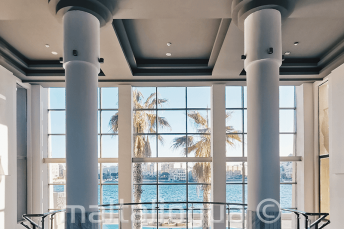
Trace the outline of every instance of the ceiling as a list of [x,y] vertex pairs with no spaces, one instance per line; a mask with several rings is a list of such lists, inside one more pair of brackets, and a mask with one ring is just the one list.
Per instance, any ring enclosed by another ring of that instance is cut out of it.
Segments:
[[[231,0],[118,0],[113,22],[101,28],[101,57],[105,58],[105,63],[101,65],[102,72],[99,76],[99,81],[109,82],[122,81],[159,80],[217,80],[221,81],[234,80],[245,80],[245,73],[243,69],[243,62],[240,58],[244,51],[243,32],[231,22]],[[41,82],[45,81],[60,82],[64,81],[64,71],[58,59],[62,56],[63,44],[62,38],[63,32],[62,24],[49,12],[47,0],[0,0],[0,64],[7,68],[20,78],[26,82]],[[280,71],[281,80],[310,80],[322,79],[334,69],[344,62],[344,0],[298,0],[295,10],[290,17],[283,22],[283,52],[290,51],[292,55],[286,56]],[[173,44],[167,47],[168,42]],[[165,54],[172,53],[171,57]],[[49,43],[49,48],[44,46]],[[297,41],[299,45],[293,45]],[[54,56],[52,51],[57,52]]]

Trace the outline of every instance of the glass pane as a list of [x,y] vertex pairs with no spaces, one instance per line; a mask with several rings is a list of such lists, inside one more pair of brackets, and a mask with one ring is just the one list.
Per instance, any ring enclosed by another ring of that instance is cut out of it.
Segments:
[[65,209],[66,207],[66,192],[65,185],[49,185],[49,209],[53,210],[54,209]]
[[160,185],[158,186],[159,192],[159,202],[186,202],[186,185]]
[[329,158],[323,158],[321,159],[320,160],[320,212],[324,212],[329,213],[330,211],[330,184],[329,165]]
[[[155,133],[156,131],[156,111],[154,110],[150,111],[144,110],[140,110],[142,111],[134,111],[133,116],[133,123],[134,133]],[[165,120],[163,119],[159,119],[161,122]]]
[[280,182],[292,182],[293,180],[293,162],[281,162],[280,165]]
[[227,134],[226,145],[226,156],[229,157],[242,157],[243,155],[243,144],[242,140],[243,136],[242,134]]
[[186,181],[186,163],[159,163],[158,165],[159,183],[185,183]]
[[103,175],[102,173],[103,180],[102,183],[105,184],[109,184],[109,183],[113,184],[117,184],[118,182],[118,164],[116,163],[103,163],[102,166]]
[[65,109],[65,88],[49,88],[49,109]]
[[[116,118],[118,115],[118,111],[102,111],[101,114],[101,132],[104,133],[112,133],[114,132],[112,128],[112,124],[111,120],[114,120],[114,123],[116,123]],[[116,129],[116,124],[114,124],[115,131],[119,129]]]
[[154,87],[134,87],[133,90],[133,101],[134,109],[151,109],[156,108],[156,88]]
[[279,131],[282,132],[291,132],[291,133],[295,131],[294,127],[295,125],[294,119],[295,115],[295,111],[293,110],[280,110],[279,115],[280,120],[279,121]]
[[187,132],[190,133],[210,133],[211,131],[211,111],[209,110],[206,111],[202,110],[191,110],[193,111],[188,111],[187,126]]
[[211,88],[209,87],[188,87],[187,90],[187,108],[211,108],[210,98]]
[[240,86],[227,86],[226,89],[226,108],[242,108],[242,87]]
[[102,152],[102,158],[118,158],[118,135],[102,135],[101,140],[102,146],[101,144]]
[[210,184],[211,182],[211,163],[209,162],[198,162],[196,163],[188,163],[188,181],[191,183],[206,183]]
[[104,109],[118,109],[118,89],[117,87],[113,88],[107,88],[103,87],[102,89],[101,87],[101,108]]
[[293,134],[280,134],[280,156],[293,156],[294,154],[294,139],[295,135]]
[[189,135],[188,138],[188,157],[211,157],[211,135]]
[[135,184],[139,184],[146,183],[153,184],[157,183],[157,163],[133,163],[133,183]]
[[64,163],[50,163],[49,166],[49,184],[66,184],[66,164]]
[[158,111],[158,132],[161,133],[186,133],[186,111]]
[[186,157],[185,153],[186,137],[185,135],[159,135],[158,155],[160,157]]
[[329,109],[328,102],[328,83],[326,83],[319,87],[319,149],[320,155],[324,155],[329,154],[329,124],[328,107]]
[[158,92],[158,99],[160,106],[157,108],[185,108],[186,104],[186,97],[185,92],[186,94],[186,88],[184,87],[159,87],[157,88]]
[[[226,187],[226,202],[229,203],[243,203],[243,185],[241,184],[227,184]],[[239,212],[239,210],[235,209],[237,210],[231,210],[231,212]],[[239,207],[237,206],[232,206],[235,207]]]
[[193,184],[195,185],[188,185],[188,201],[193,202],[209,202],[212,200],[210,199],[211,193],[211,185],[199,185]]
[[156,202],[157,200],[157,185],[133,185],[133,199],[135,203],[146,202]]
[[281,184],[280,187],[280,204],[281,208],[293,208],[292,201],[292,187],[294,187],[290,184]]
[[103,200],[103,204],[117,204],[118,202],[118,185],[104,185],[102,186],[103,190],[103,197],[102,195]]
[[98,158],[100,158],[100,135],[98,135]]
[[244,108],[247,108],[247,86],[245,86],[243,87],[244,93]]
[[66,112],[64,111],[49,111],[49,118],[50,124],[49,133],[54,134],[65,134],[66,132]]
[[226,113],[227,113],[226,124],[227,133],[242,133],[243,129],[243,115],[242,110],[227,110]]
[[247,141],[248,137],[247,139],[247,134],[244,134],[243,146],[244,148],[244,157],[247,157]]
[[102,133],[100,131],[100,112],[98,109],[97,118],[97,125],[98,129],[97,127],[98,131],[98,134]]
[[243,182],[242,177],[243,179],[243,163],[241,162],[227,162],[226,165],[226,182],[229,183],[241,183]]
[[[157,143],[156,141],[157,137],[152,135],[134,135],[134,155],[132,155],[136,158],[151,157],[157,157]],[[165,138],[160,138],[159,141],[163,141],[164,139]]]
[[295,91],[294,93],[295,87],[293,86],[280,86],[279,89],[279,103],[281,108],[290,108],[295,107]]
[[49,157],[52,158],[65,158],[66,156],[66,139],[65,135],[50,135],[49,138]]

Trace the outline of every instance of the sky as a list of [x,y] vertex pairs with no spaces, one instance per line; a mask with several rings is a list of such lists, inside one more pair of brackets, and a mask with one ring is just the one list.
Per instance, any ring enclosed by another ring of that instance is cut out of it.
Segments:
[[[164,108],[179,109],[182,108],[194,109],[201,108],[211,108],[211,87],[160,87],[156,89],[155,87],[138,87],[133,90],[139,90],[143,95],[145,99],[157,90],[159,99],[166,99],[169,101],[161,107]],[[187,133],[197,138],[197,136],[191,134],[197,132],[197,127],[190,117],[186,119],[186,110],[172,111],[163,111],[159,110],[158,116],[166,118],[172,128],[158,128],[158,133],[170,134],[174,135],[164,135],[164,143],[156,143],[156,137],[151,137],[150,139],[153,156],[166,157],[179,157],[183,156],[182,151],[172,150],[171,146],[175,137],[185,136],[187,128]],[[246,108],[246,87],[234,86],[228,86],[226,89],[226,105],[227,111],[232,115],[227,120],[227,125],[232,126],[239,132],[246,131],[246,110],[231,110],[231,108]],[[117,112],[118,106],[118,88],[101,88],[101,93],[99,92],[98,100],[99,108],[104,109],[101,114],[101,118],[102,122],[100,122],[100,110],[98,113],[98,132],[104,134],[112,134],[108,123],[111,117]],[[102,156],[107,158],[118,157],[118,135],[103,135],[98,137],[98,142],[102,141]],[[65,110],[49,111],[50,124],[49,129],[49,134],[65,134]],[[65,135],[50,135],[49,148],[52,157],[57,158],[65,157]],[[49,88],[49,109],[65,109],[65,88]],[[294,132],[294,109],[288,110],[280,110],[280,132]],[[293,108],[295,99],[293,86],[280,86],[280,107],[287,108]],[[287,156],[293,153],[294,143],[294,134],[280,134],[280,156]],[[235,146],[231,147],[227,146],[227,156],[242,156],[242,148],[247,142],[245,133],[244,144],[236,141]],[[211,111],[203,110],[199,112],[210,120]]]

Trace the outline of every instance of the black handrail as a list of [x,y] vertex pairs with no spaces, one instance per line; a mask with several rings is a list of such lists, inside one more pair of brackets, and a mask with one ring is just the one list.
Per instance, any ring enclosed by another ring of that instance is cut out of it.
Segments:
[[[36,228],[40,229],[44,229],[45,225],[44,222],[46,217],[50,216],[51,224],[51,229],[53,229],[53,227],[54,215],[61,212],[65,212],[65,209],[60,209],[62,210],[51,211],[46,213],[40,214],[25,214],[21,217],[26,220],[31,224],[32,228],[32,229],[36,229]],[[42,226],[41,226],[32,220],[31,218],[37,218],[40,217],[41,219]],[[30,229],[29,225],[28,227],[24,222],[21,222],[21,226],[22,225],[27,228]]]
[[[325,219],[328,215],[329,217],[329,213],[311,213],[297,210],[293,209],[282,209],[280,210],[291,212],[295,214],[296,215],[297,223],[297,229],[300,229],[300,215],[302,215],[304,217],[305,221],[305,229],[310,229],[312,228],[317,229],[321,229],[330,224],[330,220]],[[318,216],[320,217],[316,220],[310,225],[309,224],[309,217],[312,216]],[[326,222],[319,227],[319,224],[324,221]]]

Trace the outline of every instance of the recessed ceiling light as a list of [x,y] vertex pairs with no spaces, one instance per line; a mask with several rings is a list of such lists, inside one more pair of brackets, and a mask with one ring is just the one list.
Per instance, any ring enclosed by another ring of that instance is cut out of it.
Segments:
[[49,44],[45,44],[45,47],[48,48],[51,46]]
[[296,47],[299,43],[300,42],[294,42],[294,44]]
[[53,51],[52,53],[53,55],[57,55],[58,53]]
[[172,44],[173,43],[169,42],[168,41],[167,46],[171,46]]
[[292,52],[288,51],[283,54],[287,55],[290,55],[291,53]]
[[166,56],[172,56],[172,54],[170,53],[166,53]]

